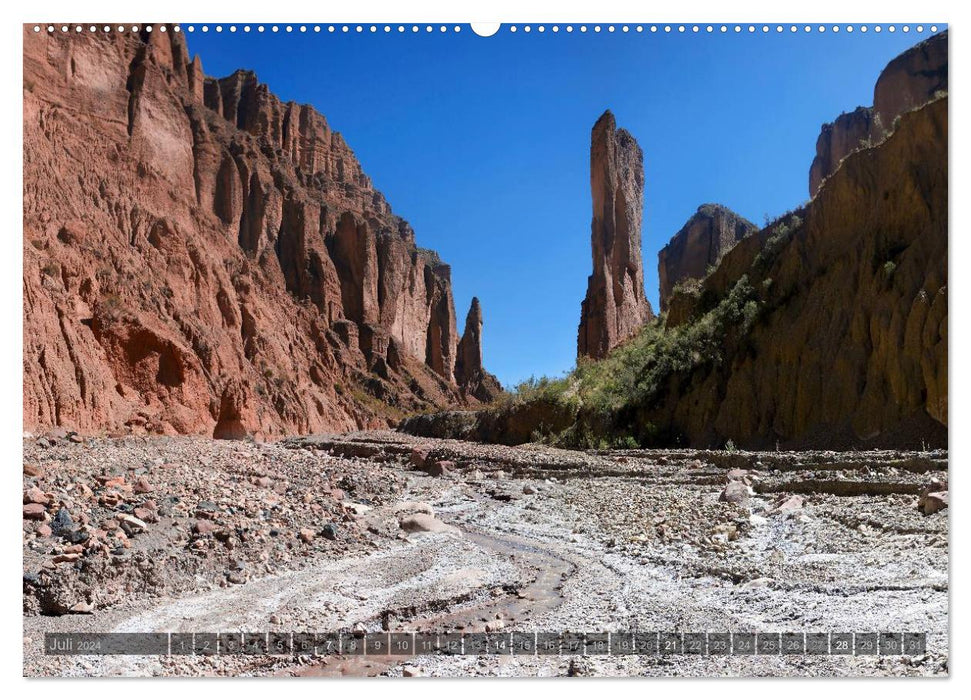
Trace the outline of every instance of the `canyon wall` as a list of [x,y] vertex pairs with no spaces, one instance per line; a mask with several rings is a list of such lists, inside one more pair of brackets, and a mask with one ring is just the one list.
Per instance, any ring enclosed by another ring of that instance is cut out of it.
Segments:
[[628,418],[642,424],[666,425],[692,445],[717,444],[729,439],[740,445],[761,447],[815,445],[837,448],[862,444],[896,447],[946,447],[948,414],[947,310],[948,244],[948,99],[941,97],[900,117],[895,130],[878,145],[849,154],[808,205],[739,243],[705,281],[698,295],[684,295],[690,308],[676,327],[684,334],[711,325],[724,330],[716,358],[703,358],[695,368],[671,376],[666,392],[638,402]]
[[635,139],[625,130],[617,129],[614,116],[607,110],[598,120],[592,130],[590,155],[593,208],[592,233],[591,237],[593,272],[589,277],[586,296],[581,305],[581,319],[578,331],[578,356],[601,358],[612,349],[635,334],[640,327],[654,316],[644,292],[644,278],[641,248],[641,229],[643,214],[644,182],[643,154]]
[[36,33],[24,28],[24,428],[37,431],[57,424],[83,432],[211,433],[218,425],[230,426],[221,432],[273,435],[384,426],[408,412],[461,402],[466,392],[455,380],[458,338],[449,267],[430,251],[416,247],[414,233],[376,190],[345,141],[313,107],[281,102],[252,72],[240,71],[219,80],[205,76],[199,56],[190,61],[182,34],[156,29],[151,33]]

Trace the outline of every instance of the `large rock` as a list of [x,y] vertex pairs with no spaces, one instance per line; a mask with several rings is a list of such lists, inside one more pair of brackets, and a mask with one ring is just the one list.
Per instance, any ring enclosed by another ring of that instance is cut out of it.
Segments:
[[874,87],[873,107],[859,107],[852,112],[842,114],[832,123],[824,125],[816,144],[816,156],[810,168],[809,193],[811,197],[816,195],[823,180],[832,174],[847,155],[862,148],[868,148],[880,142],[895,129],[896,120],[907,112],[920,107],[936,97],[946,93],[948,88],[948,32],[944,31],[909,49],[890,62],[881,73]]
[[[24,428],[37,433],[59,423],[74,430],[212,434],[215,428],[241,433],[232,411],[252,413],[266,436],[387,426],[390,417],[462,401],[454,376],[458,339],[449,267],[433,252],[416,247],[414,233],[374,187],[349,146],[314,108],[280,100],[252,72],[240,71],[220,80],[204,76],[200,59],[190,60],[182,33],[36,33],[24,27],[24,300]],[[243,407],[233,396],[223,396],[227,376],[250,388]]]
[[458,345],[455,369],[455,379],[465,395],[483,402],[490,402],[502,392],[498,379],[484,370],[482,358],[482,333],[483,321],[481,308],[478,298],[473,297],[466,320],[464,332]]
[[593,273],[589,276],[586,296],[581,305],[581,318],[578,333],[578,355],[601,359],[613,348],[633,336],[644,323],[653,318],[653,312],[645,296],[641,246],[644,187],[643,153],[632,135],[622,129],[617,130],[613,114],[606,110],[593,127],[591,139],[591,186],[593,203],[592,240]]
[[690,279],[702,279],[737,242],[759,230],[757,226],[726,207],[718,204],[706,204],[699,207],[697,211],[658,254],[658,267],[660,287],[660,306],[662,311],[666,310],[672,291],[678,284]]

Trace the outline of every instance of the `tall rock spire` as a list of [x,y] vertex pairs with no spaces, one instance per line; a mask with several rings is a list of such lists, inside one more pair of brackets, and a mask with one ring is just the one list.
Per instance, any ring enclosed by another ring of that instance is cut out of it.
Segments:
[[609,110],[598,119],[592,131],[591,146],[591,184],[593,205],[592,240],[593,273],[589,276],[587,293],[581,307],[581,318],[578,334],[578,355],[601,359],[614,347],[633,336],[642,325],[655,316],[645,296],[641,244],[644,181],[643,154],[635,139],[624,129],[616,129],[615,118]]
[[473,297],[466,321],[464,332],[458,345],[455,369],[455,379],[465,395],[483,402],[489,402],[501,393],[501,387],[496,377],[486,372],[483,366],[481,340],[483,322],[481,308],[478,298]]

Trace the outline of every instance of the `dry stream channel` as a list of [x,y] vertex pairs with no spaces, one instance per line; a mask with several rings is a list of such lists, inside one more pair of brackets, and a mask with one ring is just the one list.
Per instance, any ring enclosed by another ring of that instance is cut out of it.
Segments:
[[[527,676],[612,675],[767,676],[946,675],[948,659],[948,511],[926,516],[915,505],[924,483],[947,476],[946,452],[733,452],[637,450],[574,452],[533,445],[513,448],[414,438],[389,431],[292,439],[281,444],[293,452],[336,455],[353,469],[362,462],[377,464],[407,484],[400,500],[427,518],[405,528],[400,502],[360,508],[360,523],[374,532],[396,532],[374,553],[313,561],[302,568],[254,578],[240,585],[176,597],[138,599],[84,616],[25,616],[25,675]],[[562,655],[276,656],[44,656],[37,652],[45,631],[271,631],[396,631],[453,633],[578,632],[927,632],[927,652],[917,655],[874,656],[758,655]],[[746,484],[747,497],[737,504],[721,499],[728,480]],[[416,450],[439,468],[418,470],[411,455]]]

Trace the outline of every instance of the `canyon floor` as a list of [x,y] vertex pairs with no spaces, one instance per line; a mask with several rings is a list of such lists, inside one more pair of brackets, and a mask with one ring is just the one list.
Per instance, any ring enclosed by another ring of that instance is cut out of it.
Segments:
[[[344,676],[939,676],[948,674],[948,510],[925,515],[917,507],[918,495],[930,481],[947,479],[946,452],[735,452],[632,450],[573,452],[535,445],[510,448],[378,432],[299,438],[264,444],[163,437],[85,438],[62,432],[24,440],[24,674],[28,676]],[[45,632],[294,631],[319,631],[761,631],[927,631],[927,650],[919,656],[442,656],[50,656],[42,653]],[[733,500],[723,500],[729,480]]]

